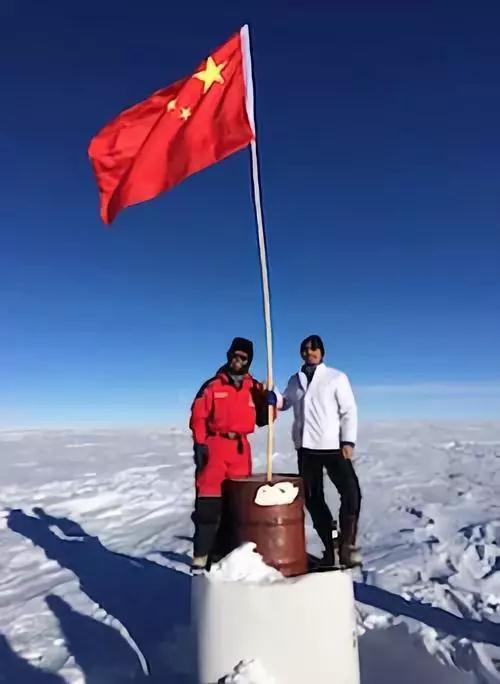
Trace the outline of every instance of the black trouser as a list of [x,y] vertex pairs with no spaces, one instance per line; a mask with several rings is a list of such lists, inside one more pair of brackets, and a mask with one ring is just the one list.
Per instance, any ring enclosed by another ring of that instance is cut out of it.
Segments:
[[[331,549],[331,537],[333,517],[325,499],[323,469],[326,469],[328,476],[338,491],[341,501],[339,518],[341,535],[343,530],[353,526],[351,521],[358,519],[361,501],[361,493],[359,483],[351,459],[344,459],[340,450],[324,451],[325,450],[298,449],[298,461],[299,473],[303,479],[305,491],[305,502],[314,526],[328,553]],[[354,527],[354,537],[356,524]]]
[[222,501],[221,497],[197,497],[195,501],[195,508],[192,518],[195,525],[195,531],[193,543],[194,547],[193,552],[193,556],[210,556],[213,550],[216,540],[219,527],[222,509]]
[[193,556],[209,556],[211,560],[222,558],[234,548],[233,539],[233,529],[231,523],[231,513],[228,507],[228,497],[200,497],[196,496],[195,506],[192,518],[195,525],[195,530],[193,542]]

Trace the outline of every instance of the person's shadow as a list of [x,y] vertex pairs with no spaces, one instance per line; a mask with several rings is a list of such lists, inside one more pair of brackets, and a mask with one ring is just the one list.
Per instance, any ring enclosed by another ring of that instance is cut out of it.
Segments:
[[65,600],[56,595],[50,595],[45,599],[48,606],[59,622],[67,650],[72,656],[84,675],[86,684],[116,684],[131,683],[138,684],[146,681],[145,677],[136,654],[130,645],[118,630],[91,617],[74,610]]
[[40,668],[34,667],[13,651],[4,635],[0,633],[0,684],[64,684],[64,680],[57,675],[47,672]]
[[[46,556],[72,571],[79,579],[81,588],[86,594],[124,627],[137,647],[148,663],[150,674],[148,681],[157,682],[174,681],[180,684],[193,681],[193,673],[186,664],[194,662],[194,647],[190,625],[191,593],[191,579],[189,575],[175,571],[143,558],[136,558],[113,552],[104,547],[98,538],[87,534],[78,524],[68,519],[49,516],[40,509],[36,509],[37,517],[28,515],[21,510],[11,510],[8,516],[8,528],[22,535],[44,550]],[[105,655],[95,644],[98,636],[94,625],[89,629],[90,624],[57,597],[47,598],[48,604],[58,618],[69,642],[70,650],[78,648],[78,654],[74,654],[86,672],[90,672]],[[123,651],[122,636],[112,644],[106,631],[108,644],[112,650]],[[140,681],[132,677],[114,681]],[[49,527],[56,527],[61,536],[52,531]],[[87,638],[81,638],[86,628]]]

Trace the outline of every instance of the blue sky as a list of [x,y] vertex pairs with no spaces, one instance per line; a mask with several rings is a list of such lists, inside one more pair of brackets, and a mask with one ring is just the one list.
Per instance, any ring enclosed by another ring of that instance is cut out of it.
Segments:
[[255,233],[250,193],[248,153],[242,152],[198,175],[158,199],[123,211],[110,231],[100,224],[96,189],[86,152],[89,139],[119,111],[193,70],[206,55],[246,21],[251,25],[264,202],[270,252],[277,381],[280,386],[297,366],[299,340],[313,331],[325,337],[329,363],[347,371],[356,387],[365,418],[491,418],[500,417],[500,84],[499,3],[339,2],[208,3],[38,2],[2,2],[0,17],[2,199],[0,203],[0,425],[183,422],[196,387],[217,368],[233,335],[250,336],[256,343],[255,375],[265,375],[264,338]]

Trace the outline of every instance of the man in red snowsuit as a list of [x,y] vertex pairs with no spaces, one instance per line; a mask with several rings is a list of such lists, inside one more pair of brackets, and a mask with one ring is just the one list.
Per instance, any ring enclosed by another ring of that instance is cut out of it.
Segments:
[[193,560],[193,568],[205,568],[209,564],[220,520],[222,504],[222,484],[226,478],[250,476],[252,470],[251,450],[247,435],[254,431],[256,425],[262,426],[267,424],[267,394],[262,384],[253,379],[249,372],[253,356],[253,343],[243,338],[235,338],[227,353],[227,364],[201,387],[192,405],[190,425],[193,434],[196,475],[196,500],[193,518],[195,525]]

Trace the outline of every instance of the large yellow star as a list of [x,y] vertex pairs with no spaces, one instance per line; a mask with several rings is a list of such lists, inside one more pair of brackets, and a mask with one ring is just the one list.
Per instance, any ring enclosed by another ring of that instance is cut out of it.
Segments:
[[204,83],[203,93],[205,94],[215,82],[220,84],[224,84],[224,80],[221,73],[227,63],[227,61],[217,65],[213,58],[209,56],[204,70],[194,74],[193,77],[198,79]]

